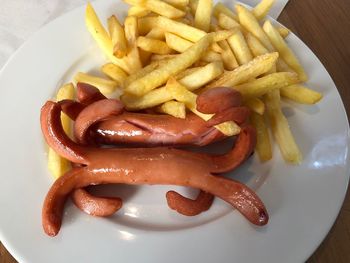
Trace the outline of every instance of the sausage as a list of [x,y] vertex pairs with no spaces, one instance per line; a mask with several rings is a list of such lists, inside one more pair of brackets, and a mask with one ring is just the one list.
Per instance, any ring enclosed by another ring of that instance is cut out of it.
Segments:
[[[56,180],[50,189],[45,199],[42,212],[42,219],[44,231],[51,236],[57,235],[60,228],[65,200],[73,190],[91,185],[114,183],[139,184],[169,184],[193,187],[223,199],[234,207],[252,223],[258,225],[265,225],[268,221],[268,214],[264,205],[257,195],[245,185],[236,181],[212,174],[233,167],[226,162],[231,162],[232,155],[230,150],[228,154],[214,156],[201,153],[195,153],[183,150],[165,147],[145,148],[97,148],[78,144],[74,142],[64,133],[60,120],[61,104],[48,101],[42,108],[41,115],[41,126],[45,139],[49,146],[61,155],[71,161],[85,165],[84,167],[75,168]],[[223,165],[223,169],[219,169],[218,165]],[[250,128],[246,128],[248,135]]]

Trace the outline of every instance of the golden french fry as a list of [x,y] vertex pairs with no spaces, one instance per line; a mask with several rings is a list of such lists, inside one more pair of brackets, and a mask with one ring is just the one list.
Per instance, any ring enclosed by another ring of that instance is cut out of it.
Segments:
[[124,25],[125,37],[128,43],[128,47],[129,51],[127,55],[127,59],[130,71],[130,73],[133,73],[141,69],[142,65],[136,41],[138,37],[138,22],[136,17],[130,16],[125,18]]
[[210,50],[206,52],[205,52],[203,56],[202,55],[201,60],[206,61],[204,62],[208,62],[211,63],[209,62],[221,61],[222,59],[221,54],[214,52]]
[[201,55],[208,49],[209,45],[213,43],[216,32],[208,34],[189,48],[183,53],[176,56],[175,58],[167,60],[167,62],[160,66],[156,69],[145,76],[136,80],[128,85],[125,89],[127,92],[134,95],[141,96],[155,88],[163,84],[167,81],[169,77],[175,75],[189,67],[193,64],[200,59]]
[[166,44],[172,49],[176,51],[181,53],[183,52],[193,45],[193,42],[190,41],[176,35],[172,33],[166,32],[165,34]]
[[275,28],[270,21],[267,20],[264,24],[263,26],[264,30],[270,39],[273,44],[273,45],[280,54],[281,58],[298,74],[301,81],[305,82],[308,78],[303,68],[293,52],[288,46],[277,30]]
[[118,83],[119,86],[122,86],[124,82],[127,77],[127,75],[121,68],[116,65],[112,63],[107,63],[101,67],[101,71],[109,77]]
[[290,31],[290,30],[284,27],[278,27],[277,29],[281,36],[281,37],[285,38],[289,35]]
[[314,104],[320,101],[323,97],[322,93],[317,92],[306,87],[301,85],[292,85],[282,88],[280,91],[281,96],[302,104]]
[[280,101],[280,95],[279,90],[274,90],[264,96],[265,102],[267,106],[267,111],[272,132],[275,139],[279,147],[283,157],[286,161],[295,164],[299,164],[302,160],[302,155],[296,143],[292,133],[289,126],[288,122],[281,110]]
[[252,13],[247,9],[241,5],[235,5],[236,9],[239,19],[239,21],[242,27],[253,34],[270,52],[274,51],[274,48],[271,43],[268,37],[264,31],[261,27],[258,21]]
[[300,82],[297,74],[288,72],[279,72],[277,73],[273,73],[240,85],[234,86],[233,88],[241,93],[244,98],[259,97],[275,89],[281,89]]
[[168,47],[168,45],[164,42],[160,40],[153,39],[141,36],[137,38],[137,46],[143,50],[147,51],[152,53],[165,55],[166,54],[170,54],[172,51],[172,49]]
[[246,64],[247,63],[253,59],[253,57],[245,39],[242,33],[239,29],[234,30],[234,34],[227,39],[229,45],[234,53],[235,57],[236,57],[239,64],[240,65]]
[[143,17],[149,14],[151,11],[145,8],[146,7],[138,6],[131,6],[128,10],[128,16]]
[[151,61],[165,61],[171,59],[172,59],[178,56],[178,54],[170,54],[162,55],[156,54],[152,54],[151,59]]
[[264,19],[269,12],[275,1],[276,0],[261,0],[259,4],[255,6],[253,10],[252,11],[255,17],[259,20],[260,20]]
[[261,43],[257,38],[250,33],[248,32],[249,33],[245,34],[245,38],[247,42],[249,48],[252,52],[255,58],[256,57],[270,52],[261,44]]
[[[66,173],[71,167],[70,162],[56,153],[52,148],[49,148],[48,153],[48,168],[51,173],[54,177],[56,179]],[[72,83],[71,83],[63,85],[59,90],[56,96],[56,100],[59,101],[67,99],[74,99],[74,87]],[[70,128],[71,126],[69,117],[63,113],[61,113],[61,122],[64,130],[67,135],[69,136],[71,132]]]
[[270,53],[262,55],[255,58],[250,62],[239,67],[232,71],[227,71],[222,74],[220,78],[206,86],[204,90],[216,87],[223,86],[234,86],[245,82],[249,80],[257,77],[267,72],[275,65],[278,58],[278,52],[273,52],[275,53]]
[[86,26],[88,30],[106,56],[115,64],[122,68],[125,71],[129,73],[131,71],[130,70],[127,63],[122,59],[118,59],[117,57],[113,56],[113,46],[112,41],[109,36],[107,32],[104,28],[99,19],[95,11],[90,3],[88,3],[86,8],[85,19]]
[[237,21],[226,14],[224,13],[219,13],[217,18],[218,22],[218,24],[221,28],[229,30],[230,29],[239,28],[241,27],[239,23]]
[[265,122],[264,116],[261,115],[254,112],[252,112],[250,118],[252,123],[256,130],[257,134],[257,139],[256,148],[255,148],[258,154],[260,161],[264,162],[270,160],[272,157],[272,150],[269,133]]
[[138,18],[138,29],[139,35],[145,35],[150,32],[153,28],[157,27],[158,19],[158,17],[152,16],[148,17],[146,17]]
[[174,76],[175,79],[178,80],[190,75],[195,72],[202,67],[191,67],[193,68],[189,68],[181,72]]
[[179,9],[178,9],[171,5],[165,2],[157,0],[146,0],[144,1],[140,1],[140,5],[148,10],[149,10],[157,14],[170,18],[179,18],[185,16],[185,12]]
[[129,85],[131,83],[137,79],[142,77],[146,75],[151,72],[159,66],[159,62],[157,61],[155,62],[153,62],[148,65],[140,70],[130,75],[125,79],[124,84],[123,86],[125,87]]
[[212,0],[199,0],[198,3],[194,19],[194,23],[195,27],[200,29],[206,32],[208,32],[210,28],[211,18],[211,14],[213,5]]
[[254,98],[250,98],[244,101],[245,105],[251,109],[254,112],[260,115],[263,115],[265,111],[265,106],[264,102],[259,99],[260,98],[252,97]]
[[193,17],[194,15],[195,17],[195,15],[197,8],[198,4],[198,0],[189,0],[189,3],[190,11]]
[[214,6],[213,11],[213,15],[218,19],[219,14],[222,13],[228,16],[237,21],[238,21],[238,17],[228,8],[223,4],[222,3],[218,3]]
[[[190,69],[191,72],[185,75],[178,77],[178,82],[182,85],[186,87],[187,89],[192,91],[201,87],[217,77],[223,73],[223,67],[221,62],[215,62],[209,64],[205,66],[194,69]],[[171,94],[167,91],[165,87],[161,87],[153,90],[141,97],[137,97],[126,94],[124,94],[121,98],[123,102],[128,110],[140,110],[156,106],[171,100],[172,98]]]
[[113,80],[109,80],[94,76],[85,73],[79,72],[74,76],[74,80],[78,83],[78,82],[90,84],[100,90],[100,92],[106,95],[114,92],[118,86],[117,82]]
[[[206,121],[210,120],[214,115],[212,114],[204,114],[196,110],[197,105],[196,104],[197,95],[188,90],[184,86],[178,83],[174,78],[170,77],[166,85],[166,88],[171,95],[176,100],[185,104],[187,108],[200,117]],[[214,126],[224,134],[228,136],[232,136],[240,133],[240,128],[237,124],[231,121]]]
[[233,70],[239,66],[235,56],[227,41],[228,40],[224,40],[219,42],[218,43],[223,50],[221,53],[221,57],[224,64],[226,70]]
[[124,31],[118,20],[113,14],[108,20],[107,19],[109,32],[112,41],[113,49],[113,53],[116,57],[121,58],[125,56],[127,52],[127,45],[125,37]]
[[189,5],[189,0],[165,0],[163,1],[171,5],[184,11],[186,10],[182,9],[186,7]]
[[149,33],[147,33],[146,37],[149,38],[160,40],[164,40],[165,38],[165,32],[159,28],[155,27],[157,28],[153,28],[150,32],[149,30]]
[[186,108],[184,103],[172,100],[164,103],[155,109],[158,111],[158,112],[167,114],[177,118],[185,119],[186,117]]
[[219,76],[224,72],[223,65],[221,61],[217,61],[206,65],[207,66],[197,68],[197,69],[190,74],[178,80],[179,83],[185,86],[188,90],[192,91],[197,89],[203,86],[213,80]]

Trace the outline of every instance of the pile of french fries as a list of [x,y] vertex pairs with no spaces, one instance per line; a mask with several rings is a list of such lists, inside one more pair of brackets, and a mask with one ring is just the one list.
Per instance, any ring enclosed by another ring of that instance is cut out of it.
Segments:
[[[80,72],[75,75],[74,81],[88,83],[98,88],[101,92],[110,97],[117,89],[122,94],[120,98],[130,112],[151,108],[158,112],[180,118],[186,118],[186,111],[190,111],[207,121],[213,116],[196,111],[196,99],[198,94],[206,90],[222,86],[230,87],[239,91],[243,96],[245,105],[252,109],[251,123],[257,128],[257,143],[256,150],[262,162],[272,158],[272,149],[269,128],[278,145],[283,157],[287,162],[295,164],[302,162],[302,155],[296,143],[280,105],[281,97],[303,104],[315,104],[322,98],[322,94],[304,86],[303,82],[307,81],[307,75],[293,52],[288,46],[285,40],[289,33],[288,29],[274,24],[266,17],[275,0],[263,0],[252,9],[237,3],[232,9],[220,3],[215,4],[210,0],[123,0],[131,6],[123,23],[114,15],[109,18],[105,28],[90,3],[86,6],[86,27],[109,61],[100,68],[107,78],[99,77]],[[240,127],[230,120],[215,127],[228,136],[240,133]]]

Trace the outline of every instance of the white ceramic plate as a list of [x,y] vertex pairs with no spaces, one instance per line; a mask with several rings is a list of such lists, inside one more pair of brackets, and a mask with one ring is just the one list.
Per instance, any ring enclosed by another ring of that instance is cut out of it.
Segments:
[[[45,195],[53,181],[47,169],[45,149],[39,125],[40,108],[48,98],[52,97],[57,87],[69,80],[78,71],[96,70],[105,60],[84,27],[84,6],[49,24],[31,38],[12,58],[0,73],[0,121],[1,125],[0,152],[1,181],[0,186],[0,239],[19,262],[222,262],[303,262],[315,250],[330,229],[340,209],[347,187],[349,176],[349,127],[343,105],[336,88],[327,72],[313,53],[294,35],[288,36],[288,42],[301,60],[310,78],[307,85],[324,93],[324,99],[315,106],[306,106],[287,104],[283,107],[299,144],[304,155],[304,162],[299,166],[287,165],[281,158],[276,147],[272,161],[263,165],[253,158],[232,175],[255,189],[267,206],[270,216],[270,223],[265,227],[254,227],[222,201],[217,200],[209,211],[199,216],[191,218],[180,216],[167,208],[164,194],[170,187],[147,186],[143,187],[117,187],[118,194],[126,199],[122,211],[109,219],[94,218],[83,214],[70,204],[66,208],[62,229],[57,237],[51,238],[44,234],[41,225],[41,208]],[[125,14],[126,6],[114,0],[104,0],[93,4],[103,20],[113,13]]]

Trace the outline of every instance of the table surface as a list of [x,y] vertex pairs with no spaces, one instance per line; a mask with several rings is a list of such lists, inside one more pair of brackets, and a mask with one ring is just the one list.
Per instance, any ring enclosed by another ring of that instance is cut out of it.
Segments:
[[[289,28],[296,34],[309,46],[322,62],[332,77],[342,97],[348,116],[350,116],[350,21],[350,0],[290,0],[278,20]],[[340,213],[333,227],[323,242],[317,250],[307,262],[309,263],[344,262],[350,262],[350,191],[348,193]],[[0,242],[0,263],[15,263],[16,261],[7,251]]]

